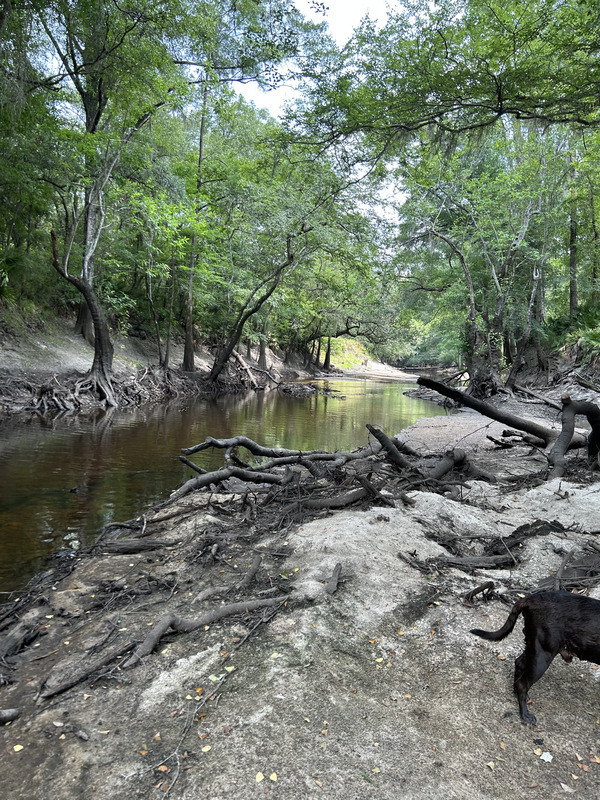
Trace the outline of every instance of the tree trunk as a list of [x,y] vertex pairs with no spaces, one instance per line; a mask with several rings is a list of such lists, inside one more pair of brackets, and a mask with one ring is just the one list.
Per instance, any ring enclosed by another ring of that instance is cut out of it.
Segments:
[[[193,327],[193,288],[196,257],[197,237],[195,232],[192,238],[186,308],[184,354],[182,367],[183,371],[191,372],[195,371],[195,353]],[[196,189],[198,196],[202,186],[203,160],[204,138],[207,108],[208,83],[205,77],[198,150],[197,180]],[[196,218],[198,218],[200,211],[197,197],[196,210]]]
[[161,366],[166,370],[168,370],[170,365],[170,350],[172,334],[173,311],[175,291],[175,274],[174,253],[172,253],[171,262],[171,291],[169,304],[168,327],[164,361]]
[[110,406],[118,405],[112,384],[112,372],[114,351],[107,320],[100,303],[93,289],[83,278],[69,275],[64,268],[60,265],[56,233],[52,229],[51,233],[52,241],[53,266],[60,275],[79,290],[88,306],[93,323],[94,335],[94,360],[87,378]]
[[519,371],[525,363],[525,353],[529,344],[533,319],[537,290],[541,274],[541,271],[536,267],[533,274],[533,285],[528,308],[526,329],[520,341],[516,355],[505,384],[506,388],[513,390],[517,375]]
[[327,342],[326,354],[324,359],[323,368],[325,371],[329,371],[331,367],[331,337],[328,337]]
[[576,195],[574,183],[575,177],[575,170],[571,167],[571,178],[572,182],[571,191],[570,217],[569,236],[569,313],[570,317],[574,316],[578,308],[578,277],[577,246],[578,228]]

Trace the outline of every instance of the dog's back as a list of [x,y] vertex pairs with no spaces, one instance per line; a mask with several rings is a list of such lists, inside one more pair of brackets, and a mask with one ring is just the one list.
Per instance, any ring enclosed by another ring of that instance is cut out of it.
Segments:
[[475,628],[470,632],[489,641],[500,641],[511,633],[520,614],[524,616],[525,651],[515,660],[514,689],[519,701],[520,714],[524,723],[535,724],[535,717],[527,708],[527,696],[529,688],[540,678],[558,653],[568,662],[575,656],[600,665],[600,601],[595,599],[563,591],[549,591],[536,593],[521,599],[513,606],[505,623],[499,630],[490,632]]

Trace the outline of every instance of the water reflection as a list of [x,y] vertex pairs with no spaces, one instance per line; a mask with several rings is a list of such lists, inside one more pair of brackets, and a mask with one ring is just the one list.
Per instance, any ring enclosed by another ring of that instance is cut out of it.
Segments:
[[[402,393],[413,385],[385,382],[340,380],[328,382],[338,395],[333,397],[318,395],[299,398],[276,392],[221,397],[210,400],[185,399],[133,409],[117,409],[57,419],[36,417],[0,420],[0,592],[20,587],[43,566],[47,556],[62,550],[91,545],[99,528],[111,521],[129,519],[164,497],[189,477],[191,471],[178,460],[180,449],[202,442],[207,436],[222,438],[243,434],[266,446],[302,449],[353,450],[368,442],[367,422],[378,425],[391,435],[412,424],[419,417],[446,413],[434,404],[405,397]],[[223,462],[223,453],[207,451],[195,455],[194,461],[206,469],[219,468]]]

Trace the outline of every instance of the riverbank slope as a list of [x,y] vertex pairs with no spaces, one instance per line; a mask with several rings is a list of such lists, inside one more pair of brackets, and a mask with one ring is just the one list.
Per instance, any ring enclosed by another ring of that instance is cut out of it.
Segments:
[[[93,359],[93,348],[81,337],[75,334],[68,323],[62,324],[58,320],[36,324],[21,321],[11,325],[0,320],[0,411],[17,411],[29,404],[44,385],[57,387],[71,380],[83,377],[90,369]],[[114,371],[116,379],[124,383],[139,380],[157,372],[158,354],[154,341],[132,336],[116,335],[114,343]],[[343,373],[348,376],[410,381],[414,376],[379,362],[369,361]],[[268,351],[268,370],[276,380],[285,381],[321,377],[320,373],[305,371],[300,364],[286,364],[276,353]],[[198,347],[195,356],[196,372],[193,377],[180,374],[182,388],[191,391],[202,391],[202,378],[208,376],[214,357],[207,349]],[[174,365],[176,374],[183,360],[183,344],[174,340],[170,347],[170,363]],[[160,385],[154,393],[148,385],[153,381],[146,380],[148,400],[160,399]],[[252,358],[246,360],[249,366],[256,365],[259,352],[253,351]],[[143,390],[139,397],[145,398]]]

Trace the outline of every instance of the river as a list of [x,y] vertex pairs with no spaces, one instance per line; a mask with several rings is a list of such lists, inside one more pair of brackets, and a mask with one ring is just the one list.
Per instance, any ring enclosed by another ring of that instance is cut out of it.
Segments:
[[[367,422],[379,426],[391,436],[414,423],[419,417],[443,415],[447,412],[435,404],[406,397],[404,392],[415,385],[394,382],[343,379],[317,382],[334,390],[333,397],[320,394],[299,398],[278,391],[224,396],[213,399],[178,400],[130,409],[120,409],[55,418],[34,416],[0,419],[0,603],[7,593],[21,588],[46,565],[48,557],[92,544],[100,528],[110,522],[130,519],[169,494],[193,473],[179,461],[180,449],[202,442],[208,436],[223,438],[243,434],[266,446],[300,449],[353,450],[368,442]],[[208,452],[192,457],[198,465],[208,469],[223,466],[223,451]]]

